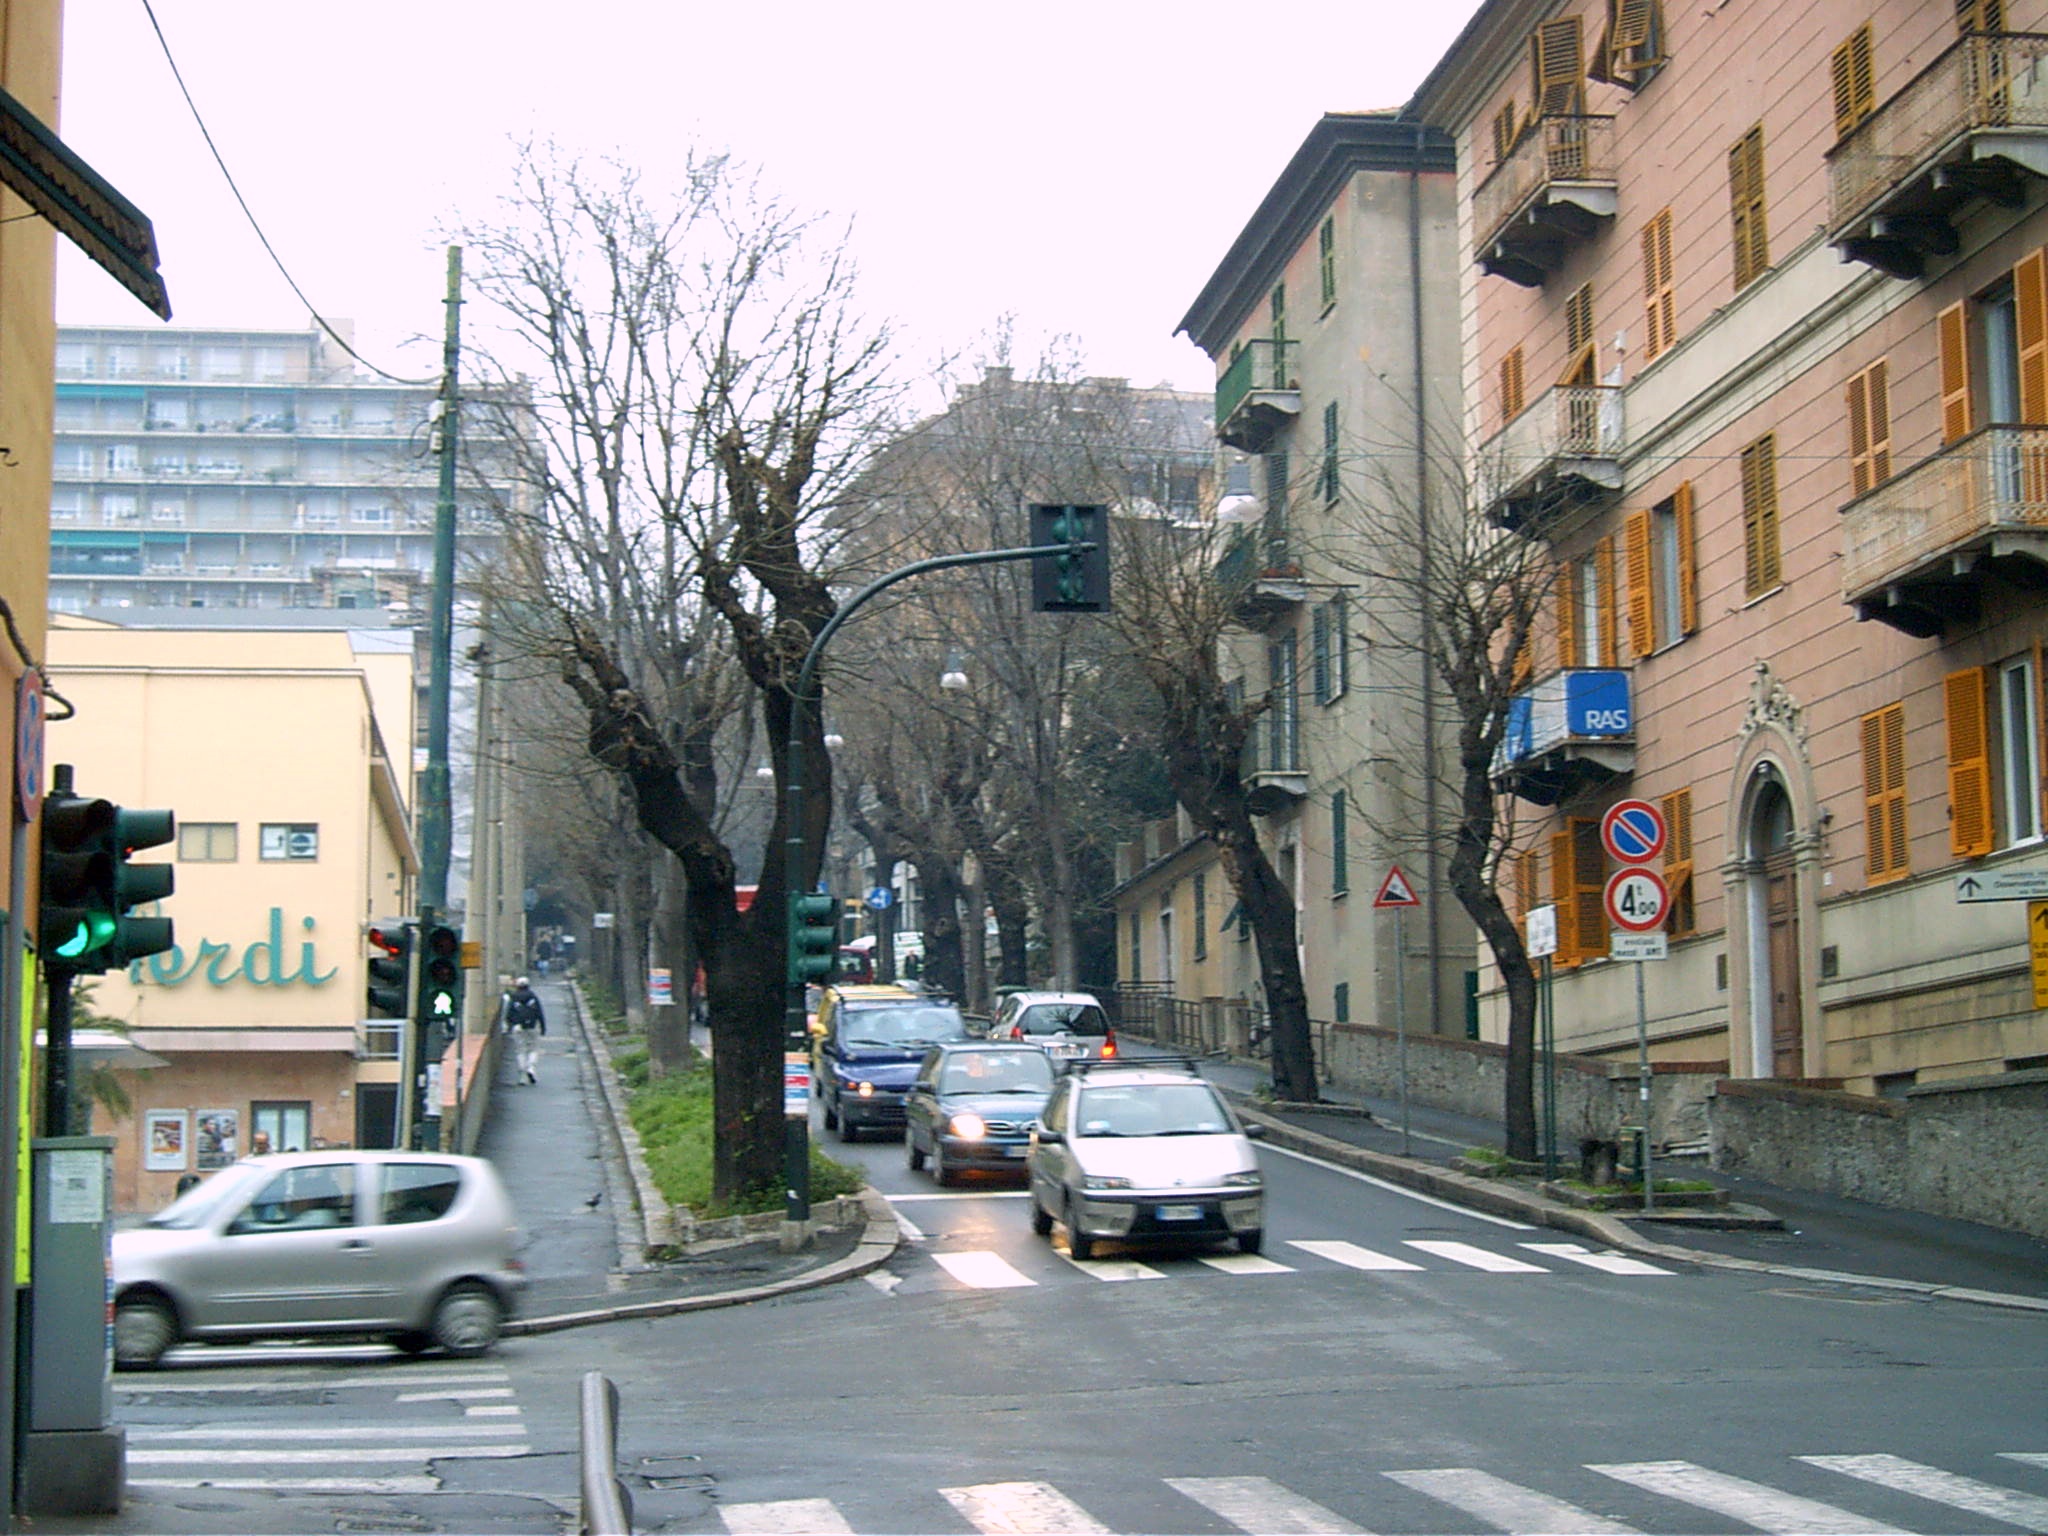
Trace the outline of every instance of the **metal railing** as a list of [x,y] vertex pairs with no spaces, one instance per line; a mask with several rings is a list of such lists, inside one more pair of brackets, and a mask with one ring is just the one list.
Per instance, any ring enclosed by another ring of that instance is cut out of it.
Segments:
[[2015,128],[2048,129],[2048,34],[1970,34],[1945,51],[1827,152],[1832,229],[1841,229],[1958,137],[1972,132]]
[[2048,427],[1998,427],[1980,429],[1842,507],[1843,587],[1845,598],[1863,595],[1995,529],[2022,529],[2048,533]]
[[404,1020],[364,1020],[357,1023],[357,1060],[400,1060]]
[[616,1448],[619,1399],[616,1385],[598,1371],[588,1371],[581,1379],[579,1473],[581,1516],[578,1528],[582,1536],[632,1536],[632,1504],[630,1495],[617,1476]]
[[1617,459],[1627,441],[1623,388],[1615,385],[1584,386],[1555,386],[1544,393],[1482,446],[1479,452],[1481,489],[1489,502],[1517,487],[1548,466],[1565,459]]
[[1246,342],[1218,381],[1215,392],[1215,422],[1220,427],[1226,424],[1247,395],[1255,390],[1299,390],[1299,382],[1295,373],[1294,352],[1297,342],[1256,339]]
[[1540,188],[1556,182],[1604,183],[1616,180],[1612,116],[1602,115],[1552,115],[1537,119],[1511,153],[1497,165],[1474,193],[1473,224],[1476,245],[1485,247]]
[[1265,574],[1298,574],[1285,525],[1244,528],[1233,538],[1215,566],[1215,578],[1226,590],[1248,586]]

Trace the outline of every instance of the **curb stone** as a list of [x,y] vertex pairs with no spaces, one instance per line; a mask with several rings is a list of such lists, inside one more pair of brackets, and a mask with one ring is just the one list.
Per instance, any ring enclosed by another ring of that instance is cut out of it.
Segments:
[[1681,1264],[1883,1290],[1931,1298],[1950,1299],[2048,1315],[2048,1299],[1939,1284],[1777,1264],[1696,1250],[1644,1237],[1619,1217],[1556,1205],[1489,1180],[1363,1148],[1307,1130],[1280,1119],[1248,1094],[1222,1087],[1242,1118],[1267,1128],[1267,1140],[1276,1146],[1305,1154],[1470,1208],[1575,1233],[1625,1253]]

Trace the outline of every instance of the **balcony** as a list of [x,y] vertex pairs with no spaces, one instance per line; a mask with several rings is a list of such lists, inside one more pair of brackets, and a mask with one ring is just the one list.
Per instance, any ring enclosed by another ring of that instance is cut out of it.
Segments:
[[1630,673],[1615,669],[1569,669],[1540,680],[1510,699],[1506,732],[1496,756],[1493,779],[1502,788],[1535,805],[1552,806],[1634,769],[1633,716]]
[[1975,623],[1985,588],[1997,582],[2039,593],[2048,591],[2048,427],[1988,427],[1954,443],[1842,508],[1843,597],[1861,619],[1879,620],[1917,638],[1936,638],[1950,625]]
[[1217,562],[1214,575],[1231,604],[1234,616],[1249,629],[1262,630],[1293,608],[1308,601],[1308,590],[1284,526],[1268,525],[1241,529]]
[[1953,255],[1961,248],[1953,218],[1976,198],[2012,209],[2025,204],[2029,177],[2048,177],[2048,35],[2002,33],[1966,35],[1828,151],[1831,208],[1829,238],[1844,261],[1860,261],[1902,280],[1920,277],[1927,257]]
[[1220,377],[1215,392],[1216,436],[1225,443],[1246,453],[1262,453],[1273,438],[1299,415],[1301,408],[1299,382],[1295,369],[1294,341],[1260,339],[1247,342]]
[[1480,451],[1479,480],[1483,508],[1490,520],[1504,529],[1532,534],[1563,513],[1609,499],[1621,491],[1623,480],[1620,458],[1626,439],[1623,391],[1620,386],[1554,386],[1486,443]]
[[1483,270],[1526,287],[1538,286],[1575,249],[1598,236],[1617,214],[1617,180],[1612,147],[1613,120],[1610,116],[1556,115],[1540,118],[1530,126],[1512,152],[1485,179],[1474,194],[1473,221],[1477,259]]
[[1247,791],[1246,804],[1252,815],[1269,816],[1293,807],[1309,794],[1308,776],[1302,755],[1298,719],[1291,701],[1260,717],[1245,745],[1242,772]]
[[400,1059],[405,1020],[378,1020],[359,1020],[356,1026],[356,1043],[355,1058],[359,1061],[396,1061]]

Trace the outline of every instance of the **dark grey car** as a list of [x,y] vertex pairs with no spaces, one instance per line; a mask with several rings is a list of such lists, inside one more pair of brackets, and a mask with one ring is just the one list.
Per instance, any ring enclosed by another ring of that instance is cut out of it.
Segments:
[[926,1056],[905,1103],[907,1163],[912,1170],[922,1169],[929,1158],[934,1179],[943,1187],[952,1183],[956,1172],[969,1168],[1023,1174],[1032,1126],[1054,1086],[1050,1059],[1036,1045],[973,1040],[940,1045]]

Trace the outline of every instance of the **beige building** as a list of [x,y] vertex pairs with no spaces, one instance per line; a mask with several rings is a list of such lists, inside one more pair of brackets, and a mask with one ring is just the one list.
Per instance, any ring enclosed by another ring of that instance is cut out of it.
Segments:
[[[1532,726],[1502,763],[1501,784],[1538,823],[1526,851],[1503,874],[1524,907],[1557,907],[1559,1045],[1593,1053],[1634,1049],[1634,966],[1609,962],[1599,818],[1621,796],[1649,799],[1666,812],[1669,959],[1647,965],[1648,1033],[1660,1058],[1726,1061],[1731,1076],[1828,1081],[1869,1094],[2048,1062],[2048,1024],[2030,985],[2026,902],[1966,899],[2045,882],[2043,644],[2048,637],[2048,492],[2038,483],[2048,441],[2048,5],[1990,0],[1813,0],[1750,6],[1488,0],[1407,110],[1456,139],[1465,423],[1484,515],[1554,555],[1558,595],[1531,686]],[[1574,714],[1570,700],[1598,674],[1620,676],[1627,726]]]
[[138,854],[138,862],[175,857],[176,891],[162,909],[175,920],[178,947],[91,982],[90,1012],[118,1021],[136,1044],[168,1065],[124,1076],[135,1114],[103,1128],[116,1136],[115,1197],[121,1209],[153,1209],[169,1197],[181,1173],[205,1171],[249,1150],[260,1130],[275,1150],[324,1145],[390,1145],[395,1130],[399,1071],[397,1021],[367,1021],[365,924],[412,911],[417,858],[408,824],[414,696],[411,631],[137,630],[59,619],[49,635],[51,680],[78,711],[49,729],[50,760],[73,765],[78,791],[131,807],[170,807],[178,819],[176,847]]

